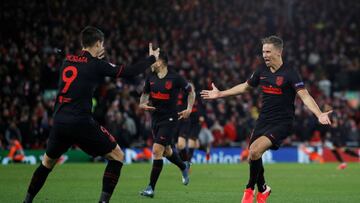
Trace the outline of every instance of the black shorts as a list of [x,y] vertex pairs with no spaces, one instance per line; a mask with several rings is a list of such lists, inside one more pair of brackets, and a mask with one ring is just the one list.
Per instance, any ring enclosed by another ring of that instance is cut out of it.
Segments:
[[199,134],[201,129],[201,126],[199,122],[197,121],[191,121],[190,126],[189,132],[187,137],[188,139],[197,140],[199,138]]
[[334,147],[338,148],[346,146],[346,139],[345,141],[346,136],[339,136],[333,135],[330,139],[332,143],[334,146]]
[[185,139],[189,139],[196,140],[198,139],[201,128],[201,126],[198,120],[199,119],[194,119],[188,118],[190,119],[181,120],[179,121],[178,130],[178,134],[176,134],[180,137],[182,137]]
[[180,137],[186,138],[190,131],[190,128],[191,124],[190,119],[182,119],[178,121],[177,131],[177,135]]
[[283,140],[291,134],[292,130],[292,124],[286,123],[269,123],[262,121],[257,121],[256,124],[255,128],[251,134],[249,146],[258,138],[262,136],[265,136],[271,140],[272,144],[273,145],[269,148],[275,150],[279,149],[280,145],[281,145]]
[[72,145],[76,145],[80,147],[83,151],[92,156],[103,156],[110,152],[115,148],[117,144],[115,139],[105,128],[101,126],[96,122],[92,120],[88,122],[71,124],[65,124],[55,123],[51,131],[46,151],[47,156],[54,159],[58,158],[69,149]]
[[161,119],[154,119],[153,117],[152,126],[152,132],[154,140],[154,143],[160,144],[166,147],[173,144],[173,140],[175,137],[177,133],[177,129],[178,121],[176,116],[172,116],[168,117],[164,117]]

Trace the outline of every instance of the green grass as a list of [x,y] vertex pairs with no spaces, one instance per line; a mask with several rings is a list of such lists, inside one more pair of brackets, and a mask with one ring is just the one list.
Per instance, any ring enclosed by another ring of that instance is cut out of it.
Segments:
[[[165,165],[157,185],[154,199],[149,199],[139,196],[138,192],[147,185],[151,168],[151,164],[134,164],[124,166],[119,183],[112,197],[112,202],[136,202],[167,203],[176,202],[180,203],[191,202],[202,202],[206,203],[215,202],[227,203],[232,202],[240,202],[243,190],[248,178],[248,164],[226,165],[193,165],[190,184],[186,186],[181,185],[181,176],[179,171],[174,165]],[[289,203],[302,202],[300,203],[360,202],[360,164],[350,164],[346,170],[338,171],[335,164],[311,164],[307,165],[295,164],[267,164],[265,168],[266,178],[273,191],[268,202],[279,203],[284,202]],[[66,164],[56,167],[49,177],[45,185],[36,198],[34,202],[97,202],[101,188],[101,181],[105,164]],[[22,202],[32,174],[36,166],[24,165],[0,166],[0,202]]]

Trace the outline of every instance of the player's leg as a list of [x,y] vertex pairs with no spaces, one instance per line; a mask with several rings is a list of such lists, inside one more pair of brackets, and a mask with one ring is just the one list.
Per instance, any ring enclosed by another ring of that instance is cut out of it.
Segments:
[[45,152],[42,162],[33,174],[27,193],[26,197],[24,201],[26,203],[30,203],[43,186],[50,172],[51,172],[55,165],[58,159],[54,159],[50,158]]
[[164,151],[165,149],[163,156],[165,157],[172,163],[179,167],[180,170],[182,171],[186,169],[186,165],[177,152],[178,151],[173,151],[171,147],[172,143],[171,144],[172,138],[176,136],[176,134],[173,129],[176,127],[176,123],[168,123],[165,125],[163,125],[159,127],[159,132],[158,130],[159,135],[163,135],[164,139],[165,138],[163,142],[162,143],[164,147],[165,145]]
[[102,190],[100,195],[99,202],[109,202],[113,192],[118,182],[123,164],[124,154],[121,149],[117,144],[115,139],[108,131],[108,130],[94,121],[90,121],[92,122],[77,124],[77,127],[74,131],[73,135],[75,142],[83,151],[92,156],[103,156],[108,159],[107,165],[104,172],[102,182]]
[[67,132],[68,128],[64,128],[63,126],[59,126],[55,125],[51,131],[48,143],[46,152],[43,157],[42,161],[38,168],[34,172],[30,183],[28,188],[26,197],[25,198],[24,203],[28,203],[32,202],[34,198],[40,190],[44,184],[49,174],[52,170],[57,162],[58,158],[64,153],[66,152],[71,145],[71,141],[68,141],[66,136],[64,136]]
[[344,161],[340,154],[341,153],[339,153],[337,148],[332,149],[331,151],[334,155],[338,162],[343,163]]
[[190,163],[194,153],[194,150],[199,148],[199,143],[198,138],[199,140],[199,135],[201,128],[201,127],[199,123],[194,121],[190,125],[189,137],[188,144],[188,160]]
[[268,137],[264,136],[261,136],[257,138],[252,142],[251,143],[249,147],[249,159],[250,171],[248,184],[246,186],[242,200],[242,203],[251,203],[253,202],[255,185],[258,181],[259,174],[261,173],[263,169],[262,160],[261,158],[263,153],[273,145],[271,141]]
[[254,187],[257,182],[258,177],[263,168],[262,160],[261,158],[263,153],[272,146],[272,142],[271,141],[268,137],[264,136],[261,136],[258,138],[253,142],[251,144],[249,147],[249,154],[250,172],[250,176],[249,181],[246,187],[246,188],[250,188],[254,189]]
[[179,135],[177,142],[177,149],[179,153],[180,157],[183,161],[187,161],[188,159],[188,155],[186,147],[186,139],[184,135],[182,134],[183,135]]
[[105,155],[105,158],[108,159],[108,162],[104,172],[102,184],[102,190],[99,202],[109,202],[113,192],[118,182],[121,173],[122,165],[123,167],[124,154],[119,145],[115,145],[117,146],[110,152]]
[[[150,177],[150,181],[148,185],[140,194],[140,195],[153,198],[152,197],[154,196],[154,192],[155,188],[157,182],[163,167],[163,159],[162,159],[165,149],[165,148],[162,144],[154,143],[153,146],[153,163],[151,172]],[[155,137],[155,143],[156,141],[156,135]]]
[[173,151],[170,145],[168,145],[165,149],[164,155],[170,162],[174,164],[181,170],[182,174],[182,181],[184,185],[188,185],[189,181],[189,172],[190,166],[189,162],[186,162],[182,161],[180,157],[176,151]]
[[184,170],[186,167],[185,163],[181,159],[178,153],[175,152],[177,151],[172,150],[171,146],[169,145],[165,147],[164,156],[165,157],[172,163],[176,165],[180,170]]
[[346,147],[342,148],[342,151],[347,154],[353,157],[359,158],[360,157],[359,154],[352,150]]
[[150,182],[149,184],[152,188],[154,190],[158,179],[162,170],[163,166],[163,156],[165,149],[166,148],[162,145],[157,143],[154,143],[153,148],[153,164],[151,173]]
[[188,119],[183,119],[179,121],[178,122],[177,130],[178,130],[177,136],[178,134],[177,144],[176,146],[181,159],[184,161],[187,161],[188,159],[188,150],[186,146],[187,142],[187,137],[189,130],[188,130],[190,126],[190,120]]
[[197,140],[198,139],[190,138],[188,142],[188,160],[190,163],[193,156],[195,149],[199,148],[198,147]]

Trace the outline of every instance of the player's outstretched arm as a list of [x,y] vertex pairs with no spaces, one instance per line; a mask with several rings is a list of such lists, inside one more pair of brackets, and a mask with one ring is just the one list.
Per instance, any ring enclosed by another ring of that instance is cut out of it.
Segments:
[[121,74],[120,73],[120,77],[129,77],[136,76],[142,73],[154,63],[159,58],[160,48],[158,48],[155,50],[153,50],[152,43],[150,43],[149,46],[149,57],[148,57],[144,60],[137,63],[133,65],[127,66],[124,67]]
[[313,98],[306,89],[302,89],[297,92],[304,104],[315,114],[318,119],[319,122],[324,125],[330,125],[331,123],[330,119],[329,118],[329,114],[333,112],[331,111],[333,110],[326,112],[323,113],[318,106]]
[[178,113],[179,116],[179,120],[184,118],[188,118],[190,115],[192,111],[192,108],[194,104],[196,96],[195,92],[195,88],[194,88],[193,84],[190,83],[191,87],[191,90],[189,94],[188,95],[187,100],[188,106],[187,104],[187,109],[184,110]]
[[212,90],[202,90],[200,93],[201,97],[204,99],[214,99],[218,98],[231,96],[240,94],[244,92],[250,88],[249,84],[246,82],[245,82],[223,91],[218,90],[218,88],[212,82]]
[[149,94],[144,93],[141,95],[139,107],[144,110],[151,111],[156,109],[157,108],[148,105],[149,101]]

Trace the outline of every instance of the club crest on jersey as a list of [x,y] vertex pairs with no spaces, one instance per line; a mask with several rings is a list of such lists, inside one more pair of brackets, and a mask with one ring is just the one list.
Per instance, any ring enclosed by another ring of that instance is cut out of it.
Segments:
[[276,84],[277,86],[281,86],[283,84],[284,78],[283,76],[277,76],[276,79]]
[[172,88],[172,81],[166,81],[165,86],[165,88],[169,90],[170,89]]

